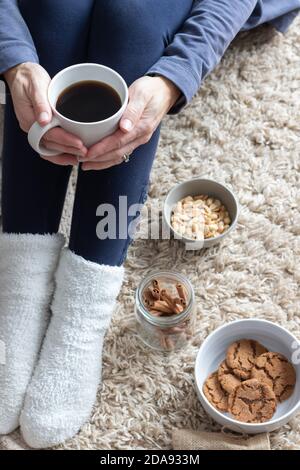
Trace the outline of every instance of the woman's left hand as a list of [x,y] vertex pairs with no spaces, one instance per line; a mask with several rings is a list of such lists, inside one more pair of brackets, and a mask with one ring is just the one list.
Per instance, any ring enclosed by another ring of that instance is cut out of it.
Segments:
[[180,90],[172,82],[165,78],[160,76],[151,77],[145,76],[135,81],[129,88],[129,103],[120,121],[119,128],[116,132],[97,143],[90,148],[87,154],[82,160],[82,170],[102,170],[121,163],[124,161],[124,155],[129,155],[138,147],[143,144],[147,143],[163,118],[169,110],[176,102],[180,95]]

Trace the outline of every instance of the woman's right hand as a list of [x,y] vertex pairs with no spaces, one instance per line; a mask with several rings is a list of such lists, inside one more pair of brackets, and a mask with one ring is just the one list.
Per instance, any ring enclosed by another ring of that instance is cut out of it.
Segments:
[[[51,79],[45,69],[38,64],[28,62],[17,65],[4,73],[5,79],[9,87],[13,102],[15,113],[22,131],[28,132],[33,123],[36,121],[42,126],[48,124],[52,118],[52,111],[47,96],[47,89]],[[56,127],[48,131],[45,135],[42,142],[47,149],[53,149],[61,152],[61,154],[53,157],[46,157],[41,154],[41,157],[56,164],[63,165],[77,165],[77,156],[85,157],[87,150],[79,138],[59,127]]]

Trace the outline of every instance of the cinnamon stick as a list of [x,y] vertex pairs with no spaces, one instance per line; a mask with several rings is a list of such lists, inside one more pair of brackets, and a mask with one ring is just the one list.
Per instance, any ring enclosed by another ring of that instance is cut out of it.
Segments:
[[157,317],[159,317],[163,316],[163,312],[159,311],[156,310],[151,308],[149,311],[151,314]]
[[161,290],[159,282],[157,279],[153,279],[152,282],[152,286],[160,291]]
[[165,301],[161,300],[157,300],[153,303],[152,308],[155,310],[169,314],[173,313],[172,309],[171,309]]
[[175,285],[177,286],[176,287],[179,297],[186,301],[187,299],[185,287],[181,284],[179,283]]
[[[175,313],[181,313],[184,309],[185,307],[183,303],[182,305],[182,301],[183,299],[177,297],[173,300],[174,308]],[[184,300],[183,302],[185,302]]]
[[152,307],[155,300],[153,297],[151,290],[148,288],[144,290],[143,295],[144,304],[150,307]]
[[154,299],[159,300],[160,298],[160,290],[156,288],[152,287],[154,288],[150,288],[151,293]]
[[174,307],[174,312],[177,314],[181,313],[184,309],[183,308],[181,305],[175,304]]
[[168,292],[166,289],[162,289],[160,293],[160,298],[166,302],[171,310],[174,311],[174,302],[172,297]]

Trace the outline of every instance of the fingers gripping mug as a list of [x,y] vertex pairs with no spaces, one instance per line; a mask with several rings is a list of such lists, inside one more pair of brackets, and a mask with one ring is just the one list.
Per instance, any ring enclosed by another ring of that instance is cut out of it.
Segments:
[[[115,71],[108,67],[102,65],[91,63],[84,63],[71,66],[64,69],[54,76],[49,85],[48,90],[48,99],[52,109],[53,117],[50,123],[42,127],[36,121],[31,127],[28,134],[28,140],[33,149],[40,154],[47,156],[54,156],[60,154],[60,151],[52,150],[46,148],[42,145],[41,140],[45,133],[51,129],[58,126],[79,137],[87,148],[105,137],[113,133],[118,127],[119,121],[125,110],[128,100],[128,88],[123,78]],[[80,122],[66,117],[56,109],[57,100],[66,89],[82,82],[92,82],[90,81],[111,87],[119,96],[120,100],[120,107],[115,113],[105,119],[93,122]]]

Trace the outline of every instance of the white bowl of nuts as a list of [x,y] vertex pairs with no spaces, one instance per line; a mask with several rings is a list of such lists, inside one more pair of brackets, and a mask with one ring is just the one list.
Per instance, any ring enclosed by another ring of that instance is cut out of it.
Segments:
[[195,366],[195,382],[197,394],[204,409],[215,421],[228,428],[238,432],[253,434],[272,431],[287,423],[300,411],[300,342],[287,329],[269,321],[254,318],[234,321],[220,327],[210,334],[202,344],[198,353]]
[[209,247],[222,241],[233,229],[237,223],[238,213],[238,203],[236,198],[232,191],[221,183],[213,180],[202,178],[197,178],[176,185],[168,194],[164,202],[163,214],[165,222],[173,233],[175,238],[180,239],[187,244],[195,245],[196,249]]

